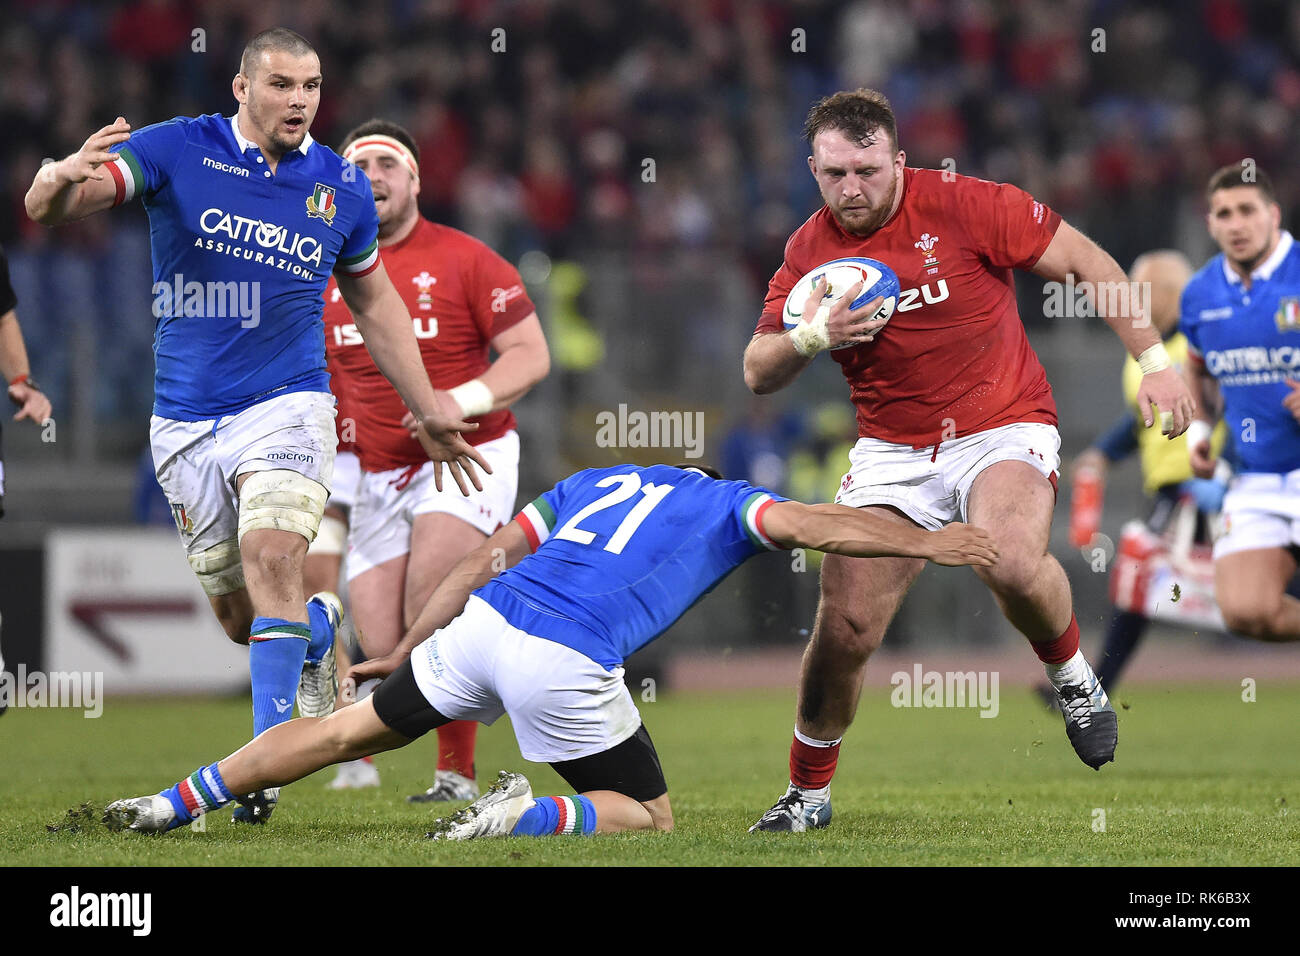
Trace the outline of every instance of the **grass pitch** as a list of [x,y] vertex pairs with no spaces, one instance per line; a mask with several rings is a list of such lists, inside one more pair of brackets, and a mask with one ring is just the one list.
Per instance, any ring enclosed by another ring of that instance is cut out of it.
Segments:
[[[640,707],[665,765],[677,823],[674,834],[625,834],[588,839],[517,839],[439,845],[423,838],[431,819],[450,811],[405,803],[402,797],[429,785],[436,751],[431,738],[377,758],[383,781],[379,790],[328,792],[331,768],[288,787],[270,825],[259,829],[232,826],[228,809],[209,816],[204,833],[184,829],[161,837],[111,834],[98,825],[48,832],[73,807],[156,791],[241,745],[251,723],[249,700],[109,700],[100,719],[88,720],[75,711],[13,709],[1,719],[0,863],[35,865],[821,865],[1294,865],[1300,833],[1300,787],[1300,684],[1260,683],[1257,702],[1244,703],[1236,683],[1212,686],[1141,685],[1121,690],[1119,762],[1094,773],[1076,760],[1058,716],[1045,712],[1026,690],[1006,688],[997,718],[982,719],[974,709],[894,709],[886,691],[868,689],[845,746],[833,789],[834,823],[826,830],[797,835],[749,835],[745,829],[782,793],[793,708],[793,692],[663,696]],[[526,763],[518,756],[508,722],[481,729],[478,768],[484,782],[502,768],[525,771],[538,794],[569,792],[549,768]]]

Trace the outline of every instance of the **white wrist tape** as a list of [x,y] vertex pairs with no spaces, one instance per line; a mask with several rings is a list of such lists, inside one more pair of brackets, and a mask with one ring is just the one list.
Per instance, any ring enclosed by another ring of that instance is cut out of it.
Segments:
[[1171,366],[1170,358],[1163,343],[1159,342],[1144,351],[1137,359],[1141,371],[1144,376],[1148,374],[1165,370]]
[[1193,419],[1189,425],[1185,433],[1187,440],[1189,451],[1203,441],[1209,442],[1213,431],[1213,424],[1201,419]]
[[485,414],[492,410],[495,399],[489,388],[479,379],[473,379],[453,388],[449,392],[450,396],[455,400],[462,410],[462,417],[469,418]]
[[829,349],[829,334],[827,326],[829,311],[829,306],[820,306],[811,320],[797,324],[789,333],[790,339],[797,352],[805,358],[811,358],[820,352]]

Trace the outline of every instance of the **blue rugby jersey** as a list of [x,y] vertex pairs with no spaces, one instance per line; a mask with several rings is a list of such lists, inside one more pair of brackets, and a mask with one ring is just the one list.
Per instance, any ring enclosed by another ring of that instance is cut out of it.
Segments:
[[511,624],[527,633],[568,646],[609,670],[621,665],[628,656],[657,637],[737,566],[760,551],[780,549],[763,531],[763,512],[774,502],[787,500],[743,481],[719,481],[667,465],[642,467],[624,465],[578,472],[535,500],[516,516],[535,552],[476,591]]
[[1241,472],[1283,473],[1300,468],[1300,425],[1281,402],[1292,390],[1285,379],[1300,380],[1300,248],[1285,230],[1274,253],[1253,272],[1251,289],[1247,289],[1220,253],[1195,274],[1182,293],[1180,327],[1188,339],[1192,358],[1202,363],[1218,382],[1224,398],[1224,418],[1235,446]]
[[239,133],[235,118],[212,114],[191,119],[182,117],[133,131],[109,169],[117,186],[117,205],[140,195],[149,214],[154,282],[155,415],[195,422],[235,413],[274,395],[303,390],[328,391],[322,316],[324,291],[331,272],[357,277],[378,266],[378,222],[369,181],[362,171],[307,135],[301,147],[283,156],[272,175],[259,148]]

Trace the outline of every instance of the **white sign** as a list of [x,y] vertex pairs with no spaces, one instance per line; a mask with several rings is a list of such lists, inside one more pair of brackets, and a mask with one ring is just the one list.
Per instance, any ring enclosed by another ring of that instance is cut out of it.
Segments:
[[247,648],[230,642],[213,614],[206,596],[190,568],[177,534],[170,529],[125,527],[51,531],[46,540],[45,664],[48,671],[103,672],[105,694],[132,693],[236,692],[249,688]]

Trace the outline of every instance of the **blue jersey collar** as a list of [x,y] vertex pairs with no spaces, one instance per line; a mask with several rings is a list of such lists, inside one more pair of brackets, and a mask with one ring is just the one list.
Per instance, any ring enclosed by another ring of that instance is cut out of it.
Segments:
[[[242,153],[258,145],[243,137],[238,127],[237,114],[229,117],[231,128],[240,152]],[[298,150],[302,155],[306,156],[310,147],[314,141],[309,132],[305,134],[304,139]]]
[[[1257,281],[1267,281],[1285,259],[1290,252],[1294,241],[1290,232],[1282,229],[1278,244],[1273,253],[1251,273],[1252,284]],[[1226,280],[1231,284],[1241,285],[1243,280],[1230,265],[1224,254],[1222,267]]]

